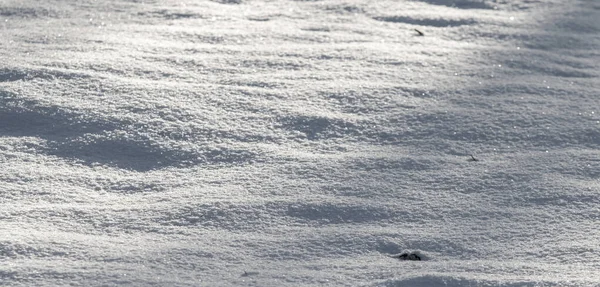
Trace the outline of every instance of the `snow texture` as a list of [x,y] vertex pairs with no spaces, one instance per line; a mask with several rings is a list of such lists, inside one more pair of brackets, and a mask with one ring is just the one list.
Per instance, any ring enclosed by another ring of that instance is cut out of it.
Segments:
[[[171,0],[0,0],[0,286],[600,286],[600,2],[591,0]],[[423,261],[400,260],[393,255],[414,251]]]

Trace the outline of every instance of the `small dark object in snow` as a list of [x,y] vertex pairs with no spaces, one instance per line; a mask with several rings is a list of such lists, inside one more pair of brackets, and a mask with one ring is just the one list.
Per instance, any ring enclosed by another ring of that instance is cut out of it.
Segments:
[[470,155],[471,157],[471,158],[467,160],[469,161],[480,161],[472,155]]
[[421,261],[421,257],[418,255],[414,253],[403,253],[394,257],[398,257],[396,258],[403,260],[420,261]]
[[259,273],[257,272],[250,272],[244,271],[244,273],[240,276],[244,277],[253,276],[251,275],[256,275]]
[[413,29],[418,33],[419,36],[424,36],[424,33],[417,29]]

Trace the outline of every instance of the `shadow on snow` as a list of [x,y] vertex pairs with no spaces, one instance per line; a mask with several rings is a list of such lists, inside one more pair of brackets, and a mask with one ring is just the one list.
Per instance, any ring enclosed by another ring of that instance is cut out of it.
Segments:
[[0,98],[2,102],[0,106],[0,137],[36,137],[46,140],[46,145],[40,148],[40,152],[50,155],[77,161],[89,166],[103,165],[138,171],[146,171],[170,167],[188,167],[200,164],[237,164],[245,162],[253,158],[253,153],[245,150],[237,150],[225,148],[212,148],[206,147],[188,150],[163,144],[155,138],[139,135],[132,131],[127,130],[128,123],[117,120],[108,120],[72,111],[56,106],[43,105],[35,101],[19,99],[16,95],[0,91]]

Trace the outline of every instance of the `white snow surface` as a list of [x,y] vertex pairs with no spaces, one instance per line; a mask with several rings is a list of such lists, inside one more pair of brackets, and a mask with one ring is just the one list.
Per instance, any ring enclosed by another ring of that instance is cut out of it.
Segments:
[[[170,0],[0,0],[0,286],[561,286],[600,286],[600,1],[588,0]],[[417,252],[423,261],[403,261],[392,256],[402,252]]]

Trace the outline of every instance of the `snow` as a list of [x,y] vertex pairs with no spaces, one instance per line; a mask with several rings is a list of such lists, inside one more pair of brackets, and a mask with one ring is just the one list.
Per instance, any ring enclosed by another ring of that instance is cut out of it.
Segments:
[[[212,0],[80,0],[1,0],[0,15],[0,286],[599,286],[600,158],[600,2],[580,0],[404,0],[400,1],[318,0]],[[393,256],[407,251],[421,254],[423,261],[403,261]]]

